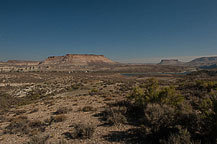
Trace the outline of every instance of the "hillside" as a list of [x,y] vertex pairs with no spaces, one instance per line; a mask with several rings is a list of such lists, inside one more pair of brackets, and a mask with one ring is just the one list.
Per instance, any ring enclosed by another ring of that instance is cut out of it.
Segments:
[[188,66],[208,66],[212,65],[217,64],[217,56],[213,56],[215,57],[203,57],[197,58],[185,64]]

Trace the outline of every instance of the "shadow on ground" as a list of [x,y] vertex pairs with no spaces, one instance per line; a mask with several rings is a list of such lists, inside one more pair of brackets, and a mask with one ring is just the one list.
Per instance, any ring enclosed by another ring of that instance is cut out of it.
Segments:
[[131,130],[123,131],[113,131],[111,132],[107,135],[103,136],[104,139],[109,142],[121,142],[135,144],[143,144],[144,142],[144,137],[142,137],[141,133],[142,132],[138,130],[140,129],[129,129]]

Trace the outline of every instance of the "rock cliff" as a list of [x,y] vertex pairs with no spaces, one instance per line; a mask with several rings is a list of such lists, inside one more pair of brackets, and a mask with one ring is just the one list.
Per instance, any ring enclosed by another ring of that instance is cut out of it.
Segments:
[[52,56],[47,58],[47,59],[40,63],[40,65],[65,65],[82,66],[95,65],[110,64],[114,64],[116,63],[102,55],[99,55],[85,54],[68,54],[64,56]]

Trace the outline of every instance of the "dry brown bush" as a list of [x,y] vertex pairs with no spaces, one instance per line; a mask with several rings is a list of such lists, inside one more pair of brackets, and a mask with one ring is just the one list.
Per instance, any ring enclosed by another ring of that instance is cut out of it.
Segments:
[[84,106],[82,109],[83,112],[88,112],[97,110],[92,106]]
[[62,122],[66,120],[67,119],[66,115],[62,114],[61,115],[51,116],[50,120],[51,124],[53,122],[57,123],[58,122]]
[[127,123],[127,120],[125,116],[123,115],[126,113],[126,109],[123,107],[109,107],[108,109],[107,107],[103,113],[103,118],[106,122],[107,124],[114,125],[118,125]]
[[89,124],[77,124],[73,125],[74,128],[72,132],[68,132],[64,133],[65,136],[70,139],[87,139],[92,137],[95,131],[95,127],[93,125]]
[[56,115],[65,114],[69,112],[71,110],[65,107],[60,107],[55,111],[57,112],[52,113]]
[[46,127],[46,126],[43,122],[36,120],[37,121],[32,120],[34,121],[27,120],[29,119],[25,116],[19,116],[19,117],[12,119],[9,125],[5,128],[4,133],[7,134],[5,133],[14,134],[18,134],[18,133],[26,135],[32,135],[36,134],[40,132],[44,132]]

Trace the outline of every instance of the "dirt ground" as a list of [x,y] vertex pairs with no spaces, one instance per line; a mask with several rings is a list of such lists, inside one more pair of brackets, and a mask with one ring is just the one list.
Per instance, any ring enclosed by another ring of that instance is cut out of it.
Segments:
[[[127,122],[113,125],[107,124],[103,118],[103,112],[113,104],[125,100],[129,94],[132,87],[138,82],[143,81],[149,77],[133,77],[123,76],[119,73],[76,73],[70,74],[66,72],[52,72],[36,73],[0,73],[0,91],[13,97],[17,97],[29,102],[22,103],[18,106],[13,106],[1,111],[0,118],[0,144],[9,144],[36,143],[43,139],[47,139],[45,143],[57,144],[70,143],[104,144],[109,143],[130,143],[130,139],[134,139],[134,135],[126,135],[125,132],[133,128],[138,127]],[[89,138],[73,138],[67,135],[75,129],[74,126],[79,124],[88,126],[94,129],[94,133]],[[175,79],[169,75],[163,76],[157,78],[162,81],[172,81]],[[25,99],[26,96],[29,99]]]

